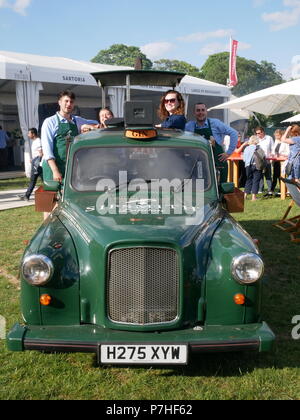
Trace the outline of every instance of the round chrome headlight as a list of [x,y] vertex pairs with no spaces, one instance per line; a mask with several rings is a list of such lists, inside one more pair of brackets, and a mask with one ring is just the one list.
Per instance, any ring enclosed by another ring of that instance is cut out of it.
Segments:
[[231,272],[236,281],[241,284],[245,285],[252,284],[256,282],[261,279],[264,273],[264,264],[262,260],[259,255],[252,253],[246,253],[238,256],[233,259],[231,267]]
[[42,286],[48,283],[53,275],[54,269],[52,261],[47,257],[43,255],[30,255],[24,259],[22,266],[22,273],[24,278],[30,285],[37,286]]

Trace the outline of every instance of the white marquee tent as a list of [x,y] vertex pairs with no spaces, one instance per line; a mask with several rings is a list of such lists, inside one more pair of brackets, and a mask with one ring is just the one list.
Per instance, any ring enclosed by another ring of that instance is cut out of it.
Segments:
[[[38,106],[42,104],[56,103],[57,93],[64,89],[72,89],[76,94],[78,107],[96,108],[101,106],[101,91],[91,73],[104,71],[128,69],[128,67],[113,66],[81,61],[60,57],[50,57],[4,51],[0,51],[0,123],[5,121],[3,109],[7,106],[17,106],[19,121],[23,136],[27,139],[28,128],[33,127],[39,128]],[[192,106],[200,97],[205,98],[209,97],[212,105],[228,101],[231,95],[230,89],[225,86],[208,81],[185,75],[178,89],[184,95],[186,102]],[[115,116],[122,116],[124,93],[124,88],[109,88],[106,93]],[[145,87],[132,86],[132,88],[138,97],[148,97],[155,93],[163,92],[166,88],[153,86]],[[228,122],[228,113],[225,112],[225,121]]]

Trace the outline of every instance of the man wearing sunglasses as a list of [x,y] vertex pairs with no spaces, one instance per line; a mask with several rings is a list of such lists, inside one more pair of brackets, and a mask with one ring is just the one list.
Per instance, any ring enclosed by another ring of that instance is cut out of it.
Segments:
[[[213,137],[215,141],[214,152],[216,167],[220,172],[220,182],[226,182],[228,177],[228,167],[227,160],[231,154],[235,151],[238,141],[238,135],[237,131],[228,126],[219,120],[214,118],[208,118],[208,113],[206,105],[202,103],[196,103],[194,110],[196,121],[190,121],[186,124],[185,129],[187,131],[199,134],[209,140]],[[227,152],[224,151],[224,137],[229,135],[230,141]]]

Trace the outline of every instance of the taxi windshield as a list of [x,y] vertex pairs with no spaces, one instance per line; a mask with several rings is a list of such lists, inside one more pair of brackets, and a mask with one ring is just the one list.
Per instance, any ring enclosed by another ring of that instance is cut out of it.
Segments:
[[122,173],[124,180],[124,173],[126,173],[126,180],[129,183],[135,180],[142,180],[147,183],[153,180],[167,180],[171,182],[176,179],[182,184],[182,189],[189,180],[200,179],[204,181],[204,190],[209,189],[211,184],[211,178],[207,153],[203,150],[199,148],[171,147],[130,147],[96,147],[82,148],[75,153],[73,163],[71,184],[74,189],[81,192],[90,191],[98,191],[97,186],[101,180],[110,180],[109,185],[117,190],[120,184],[120,173]]

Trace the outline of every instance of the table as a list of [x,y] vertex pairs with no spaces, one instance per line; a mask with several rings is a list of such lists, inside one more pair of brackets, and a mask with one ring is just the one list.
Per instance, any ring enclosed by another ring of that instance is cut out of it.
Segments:
[[[243,160],[243,154],[234,152],[228,159],[228,182],[233,182],[238,189],[239,175],[239,161]],[[286,199],[287,191],[286,185],[284,182],[280,181],[280,191],[281,199],[284,200]],[[288,158],[280,157],[271,157],[267,158],[267,160],[272,162],[273,161],[279,161],[282,165],[287,159]]]
[[228,182],[234,182],[235,185],[238,189],[239,177],[239,161],[243,161],[243,157],[242,153],[238,153],[234,152],[228,159]]

